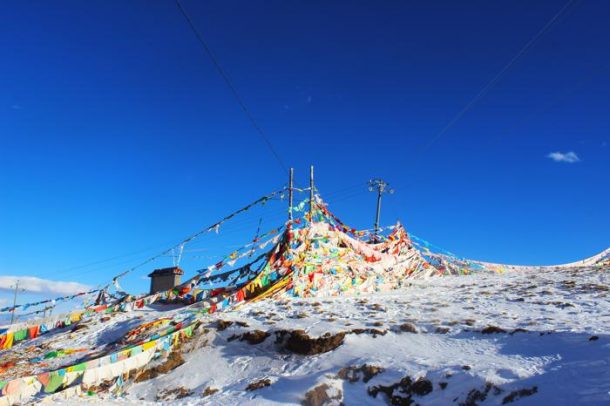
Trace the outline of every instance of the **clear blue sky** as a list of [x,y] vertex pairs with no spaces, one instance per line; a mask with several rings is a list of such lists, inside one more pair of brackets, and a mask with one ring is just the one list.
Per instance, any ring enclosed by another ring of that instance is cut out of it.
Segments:
[[[567,1],[199,1],[182,1],[285,163],[296,168],[299,184],[306,183],[309,163],[316,165],[317,185],[336,213],[355,227],[368,228],[373,222],[375,198],[363,184],[372,176],[383,177],[398,190],[383,201],[382,224],[401,219],[413,233],[463,256],[492,261],[539,264],[567,262],[591,255],[610,246],[610,50],[610,4],[602,0],[576,0],[476,104],[427,149],[425,145],[529,42]],[[250,124],[172,1],[5,2],[0,30],[0,275],[25,275],[97,285],[122,270],[128,261],[141,259],[285,183],[287,177]],[[230,245],[253,237],[258,216],[245,216]],[[144,275],[153,267],[142,270],[126,284],[137,291],[148,288]],[[572,152],[580,158],[576,163],[558,162],[546,156],[551,152]],[[221,234],[204,247],[210,254],[227,250]],[[121,258],[88,267],[73,268],[116,256]],[[208,263],[202,259],[186,264],[191,269]],[[281,205],[274,207],[277,223],[282,223]],[[154,265],[171,265],[171,259]]]

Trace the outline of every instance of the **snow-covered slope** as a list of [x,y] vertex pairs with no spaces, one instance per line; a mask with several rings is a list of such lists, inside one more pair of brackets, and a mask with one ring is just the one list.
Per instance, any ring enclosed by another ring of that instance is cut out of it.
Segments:
[[[108,382],[109,390],[61,401],[67,403],[92,402],[130,404],[164,401],[180,404],[254,404],[400,404],[443,405],[451,404],[488,405],[515,402],[526,405],[551,404],[566,405],[585,404],[610,404],[610,275],[607,268],[573,268],[569,270],[546,269],[535,272],[515,272],[499,275],[489,273],[417,280],[397,291],[353,297],[267,300],[247,304],[233,311],[207,317],[193,338],[178,348],[184,363],[153,378],[135,383],[132,377],[119,384]],[[103,328],[92,328],[87,337],[92,341],[101,334],[114,335],[125,324],[124,315],[118,315]],[[158,317],[157,310],[145,309],[136,313],[144,320]]]
[[[300,220],[286,224],[283,233],[272,238],[273,248],[236,267],[236,261],[254,253],[251,242],[201,273],[167,291],[137,297],[120,293],[113,300],[51,319],[29,321],[0,335],[0,406],[37,401],[131,403],[167,401],[182,404],[402,404],[461,405],[552,402],[556,404],[610,404],[610,358],[609,251],[577,264],[553,267],[527,267],[490,264],[459,258],[448,252],[432,252],[424,241],[414,243],[400,223],[386,236],[371,236],[347,226],[318,201],[314,222]],[[221,287],[210,287],[219,281],[228,281]]]

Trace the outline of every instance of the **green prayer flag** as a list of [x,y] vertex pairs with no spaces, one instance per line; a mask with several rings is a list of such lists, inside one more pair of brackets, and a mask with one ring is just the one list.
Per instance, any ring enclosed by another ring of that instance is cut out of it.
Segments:
[[63,372],[62,370],[58,371],[54,371],[50,372],[49,377],[49,381],[45,387],[44,388],[44,392],[47,393],[52,393],[56,391],[63,383],[64,377],[64,375],[60,375],[60,371]]

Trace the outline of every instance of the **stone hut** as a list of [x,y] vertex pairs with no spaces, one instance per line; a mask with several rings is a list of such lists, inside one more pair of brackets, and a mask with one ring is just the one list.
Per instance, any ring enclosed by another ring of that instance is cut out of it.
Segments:
[[177,267],[169,267],[155,270],[147,276],[151,277],[150,293],[151,294],[158,292],[165,291],[171,289],[180,284],[181,276],[185,273],[181,268]]

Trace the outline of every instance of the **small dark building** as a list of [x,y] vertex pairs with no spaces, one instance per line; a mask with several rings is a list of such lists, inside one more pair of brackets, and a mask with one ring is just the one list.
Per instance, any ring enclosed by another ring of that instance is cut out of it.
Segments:
[[165,291],[171,289],[180,284],[181,276],[185,273],[181,268],[177,267],[169,267],[167,268],[157,269],[148,275],[151,279],[150,295],[157,292]]

